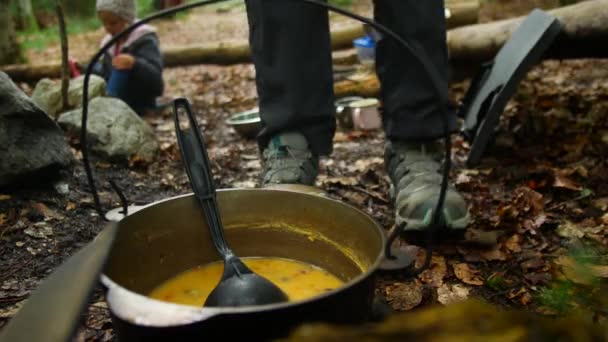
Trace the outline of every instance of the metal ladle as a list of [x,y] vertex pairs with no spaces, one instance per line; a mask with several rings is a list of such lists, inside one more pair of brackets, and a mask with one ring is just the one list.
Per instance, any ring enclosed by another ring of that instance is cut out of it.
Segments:
[[[224,269],[222,277],[219,283],[206,299],[205,306],[240,306],[261,305],[287,301],[287,295],[273,283],[250,270],[230,249],[225,238],[223,226],[217,204],[216,192],[207,151],[195,120],[188,100],[184,98],[174,100],[174,112],[177,138],[180,148],[182,157],[194,194],[198,199],[207,220],[213,243],[224,262]],[[180,122],[180,109],[184,110],[188,118],[188,122]]]

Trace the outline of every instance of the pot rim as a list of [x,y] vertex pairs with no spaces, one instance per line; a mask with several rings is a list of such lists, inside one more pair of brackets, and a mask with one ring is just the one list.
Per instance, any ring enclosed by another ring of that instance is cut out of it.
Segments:
[[[306,193],[297,192],[300,195],[305,196],[314,196],[324,201],[331,201],[336,202],[358,212],[371,222],[379,234],[381,241],[381,247],[375,260],[368,269],[338,288],[307,299],[291,302],[253,306],[237,307],[199,308],[191,306],[166,302],[154,299],[127,289],[115,282],[103,272],[101,276],[101,283],[107,288],[106,295],[106,300],[112,313],[122,319],[143,326],[165,328],[185,325],[205,320],[218,315],[227,314],[242,314],[284,309],[307,304],[335,295],[360,283],[372,276],[378,269],[383,259],[386,240],[385,235],[377,221],[367,214],[351,205],[334,199]],[[217,190],[221,192],[239,191],[254,192],[260,191],[269,192],[296,192],[290,190],[272,189],[244,189],[235,188]],[[139,210],[180,198],[193,196],[193,192],[160,200],[144,206]]]

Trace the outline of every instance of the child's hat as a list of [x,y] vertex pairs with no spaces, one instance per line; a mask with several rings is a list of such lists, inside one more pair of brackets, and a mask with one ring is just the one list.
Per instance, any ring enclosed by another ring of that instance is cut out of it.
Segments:
[[113,13],[123,19],[130,23],[135,21],[136,15],[136,7],[135,0],[96,0],[96,11],[107,11]]

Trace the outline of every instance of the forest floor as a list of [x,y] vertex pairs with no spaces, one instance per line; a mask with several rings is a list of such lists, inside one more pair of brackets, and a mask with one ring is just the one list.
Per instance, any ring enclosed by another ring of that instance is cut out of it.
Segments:
[[[468,230],[469,243],[446,242],[435,250],[430,268],[414,279],[393,275],[383,275],[377,285],[377,294],[396,310],[409,310],[438,303],[445,304],[468,298],[478,298],[502,307],[514,307],[546,315],[557,315],[574,308],[583,308],[600,316],[605,311],[597,299],[603,290],[603,278],[608,277],[608,161],[608,61],[604,60],[543,61],[528,74],[503,114],[497,141],[478,166],[469,169],[464,162],[470,147],[462,137],[454,136],[453,179],[470,204],[474,220]],[[12,317],[33,289],[59,264],[96,236],[104,226],[95,211],[81,163],[76,163],[72,177],[66,180],[70,190],[68,195],[60,195],[52,188],[32,188],[0,194],[0,328]],[[256,187],[261,167],[257,144],[236,134],[225,122],[230,114],[256,107],[255,69],[249,63],[224,67],[205,65],[169,69],[165,71],[168,97],[186,96],[193,102],[199,122],[204,129],[218,188]],[[331,196],[365,211],[387,230],[394,225],[394,211],[388,196],[389,183],[383,164],[384,135],[381,131],[366,132],[338,131],[334,139],[334,153],[321,162],[322,171],[316,184]],[[147,164],[137,161],[114,163],[95,158],[95,172],[103,203],[108,207],[120,206],[106,180],[115,179],[133,204],[145,204],[191,191],[181,163],[170,114],[165,112],[147,118],[162,145],[159,159]],[[203,9],[174,21],[163,21],[158,26],[162,44],[185,44],[198,41],[214,41],[247,38],[246,17],[243,7]],[[114,336],[106,305],[99,290],[93,298],[79,334],[78,340],[113,340]],[[535,6],[549,8],[556,5],[554,1],[485,1],[480,15],[483,21],[524,14]],[[85,56],[95,49],[103,33],[99,30],[70,37],[73,55]],[[42,51],[29,51],[28,57],[31,63],[59,56],[58,48],[53,45]],[[468,81],[450,85],[451,100],[458,102],[467,90]],[[371,14],[370,2],[361,1],[354,7],[359,13]],[[73,141],[75,158],[82,160],[77,141]],[[344,21],[335,17],[333,25],[339,25]],[[589,272],[579,272],[578,264]]]

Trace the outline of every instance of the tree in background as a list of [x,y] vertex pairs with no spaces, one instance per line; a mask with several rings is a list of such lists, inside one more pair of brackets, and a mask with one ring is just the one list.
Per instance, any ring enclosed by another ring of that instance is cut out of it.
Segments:
[[76,16],[86,18],[94,17],[96,15],[95,6],[95,1],[87,0],[62,0],[62,4],[65,11],[68,16]]
[[14,15],[14,19],[17,30],[27,30],[32,31],[38,29],[38,25],[33,11],[32,0],[17,0],[13,2],[15,9]]
[[15,34],[14,25],[9,8],[9,0],[0,0],[0,65],[15,63],[19,62],[22,58],[19,46],[17,43]]

